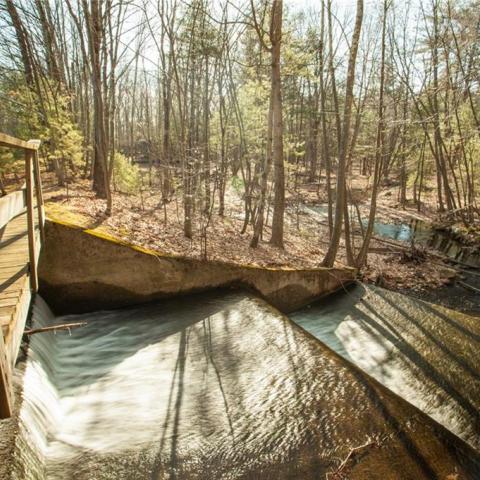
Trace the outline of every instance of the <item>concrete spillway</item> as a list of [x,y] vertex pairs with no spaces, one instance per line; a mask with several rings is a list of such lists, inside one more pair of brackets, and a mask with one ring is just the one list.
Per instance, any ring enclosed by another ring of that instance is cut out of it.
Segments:
[[160,302],[144,306],[54,319],[43,301],[34,306],[34,321],[37,326],[68,321],[88,321],[88,326],[67,333],[33,335],[25,371],[23,401],[11,479],[138,479],[321,479],[334,472],[347,457],[341,473],[351,479],[412,479],[479,478],[480,458],[472,448],[430,418],[380,385],[266,304],[249,294],[221,292]]
[[284,267],[271,268],[170,255],[132,245],[100,232],[85,229],[58,221],[49,220],[46,224],[46,239],[39,266],[39,275],[41,282],[40,293],[54,310],[63,314],[79,313],[139,304],[180,295],[234,286],[256,292],[269,303],[283,312],[293,311],[321,297],[337,290],[355,279],[356,271],[349,267],[331,268],[295,269]]

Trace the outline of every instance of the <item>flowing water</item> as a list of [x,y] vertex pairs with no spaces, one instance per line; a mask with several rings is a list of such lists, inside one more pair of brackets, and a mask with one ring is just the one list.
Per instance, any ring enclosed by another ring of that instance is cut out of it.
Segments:
[[345,358],[360,367],[394,392],[400,395],[480,451],[480,319],[379,288],[363,285],[358,285],[346,291],[340,292],[290,316],[293,320]]
[[[417,245],[425,246],[438,251],[450,258],[458,261],[473,268],[480,268],[480,253],[456,240],[448,232],[432,228],[432,226],[420,220],[413,219],[409,222],[391,223],[374,222],[374,234],[380,237],[409,243],[413,242]],[[328,208],[326,205],[308,206],[309,211],[313,211],[322,218],[327,218]],[[365,220],[361,222],[365,225],[369,222]]]
[[[24,388],[12,480],[195,479],[323,479],[355,448],[362,447],[345,466],[349,479],[387,479],[480,478],[480,456],[468,445],[338,355],[262,301],[247,293],[221,291],[127,309],[56,318],[38,297],[33,311],[34,327],[73,321],[86,321],[89,325],[64,333],[41,333],[32,337],[25,367]],[[472,431],[462,425],[462,430],[471,441]],[[396,377],[408,386],[409,376]],[[470,367],[473,359],[461,356]]]
[[[434,303],[439,303],[451,308],[475,315],[480,315],[480,257],[480,253],[478,249],[468,246],[457,240],[448,232],[435,229],[430,225],[420,220],[412,220],[407,223],[389,223],[375,222],[374,227],[374,234],[384,238],[425,247],[435,250],[453,261],[454,265],[460,264],[463,269],[460,278],[460,282],[455,281],[450,285],[427,291],[421,292],[420,297]],[[325,204],[308,207],[309,211],[315,212],[322,219],[326,220],[328,213],[328,208]],[[418,296],[418,292],[407,292]],[[365,219],[364,225],[368,224]]]

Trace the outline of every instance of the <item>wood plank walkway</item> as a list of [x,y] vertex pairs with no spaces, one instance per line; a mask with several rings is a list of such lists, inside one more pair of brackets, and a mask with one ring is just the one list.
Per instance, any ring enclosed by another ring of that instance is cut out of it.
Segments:
[[[2,329],[3,337],[8,356],[12,363],[16,359],[31,299],[29,259],[27,214],[24,212],[14,218],[0,230],[0,325]],[[38,239],[38,222],[36,222],[36,234]],[[39,248],[35,254],[38,262]],[[41,244],[37,239],[37,245]],[[10,364],[11,369],[15,365]]]

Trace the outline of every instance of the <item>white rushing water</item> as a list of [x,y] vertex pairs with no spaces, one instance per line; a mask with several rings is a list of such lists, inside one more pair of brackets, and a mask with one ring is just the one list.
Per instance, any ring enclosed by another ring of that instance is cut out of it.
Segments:
[[455,471],[469,475],[480,470],[480,461],[466,446],[405,402],[389,393],[262,301],[242,292],[215,292],[119,310],[55,318],[41,299],[37,297],[33,315],[35,327],[70,322],[86,321],[89,325],[66,332],[32,335],[25,370],[23,395],[12,480],[73,480],[262,479],[323,478],[351,449],[372,441],[382,445],[378,453],[364,456],[356,467],[361,478],[384,479],[386,472],[409,472],[408,478],[427,479]]

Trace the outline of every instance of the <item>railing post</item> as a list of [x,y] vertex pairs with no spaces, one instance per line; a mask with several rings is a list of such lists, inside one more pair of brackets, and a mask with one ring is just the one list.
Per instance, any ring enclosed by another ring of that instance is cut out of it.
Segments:
[[11,385],[11,376],[10,363],[7,354],[6,348],[4,343],[3,334],[0,328],[0,419],[8,418],[12,415],[13,403],[13,395]]
[[30,150],[25,150],[26,180],[26,201],[27,215],[28,235],[28,239],[30,266],[30,274],[31,288],[33,292],[37,292],[38,288],[38,281],[36,259],[35,230],[34,213],[33,175],[33,167],[34,151]]
[[37,198],[37,205],[39,225],[41,242],[44,243],[45,237],[45,226],[44,228],[45,220],[44,204],[42,186],[40,174],[40,168],[39,164],[38,149],[34,153],[34,167],[35,187]]

